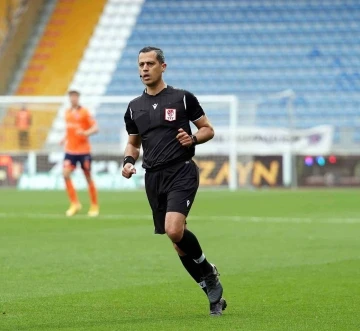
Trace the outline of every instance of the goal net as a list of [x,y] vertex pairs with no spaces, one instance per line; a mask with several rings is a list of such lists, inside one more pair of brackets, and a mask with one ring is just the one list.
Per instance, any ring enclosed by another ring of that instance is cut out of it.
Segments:
[[[229,95],[217,96],[198,96],[199,100],[215,129],[215,138],[205,144],[197,146],[195,160],[199,166],[201,188],[225,188],[234,189],[257,186],[276,186],[283,185],[285,181],[292,182],[292,143],[288,143],[289,129],[296,128],[292,116],[292,106],[293,94],[290,90],[258,99],[246,100]],[[0,97],[0,186],[15,186],[21,189],[62,189],[64,185],[61,174],[63,163],[63,150],[59,143],[64,135],[65,127],[64,116],[68,103],[68,97]],[[82,96],[81,103],[92,112],[100,128],[100,132],[91,138],[93,159],[92,170],[97,186],[101,189],[134,189],[144,187],[144,172],[140,165],[141,159],[137,165],[137,175],[131,180],[122,179],[121,170],[124,150],[127,139],[127,135],[124,125],[123,116],[129,102],[135,96],[117,97],[106,96],[100,97]],[[26,109],[31,116],[31,121],[26,129],[20,127],[17,118],[22,109]],[[81,189],[87,187],[79,168],[73,175],[76,186]],[[288,130],[279,142],[275,136],[280,127]],[[278,143],[282,148],[274,148],[274,142]],[[28,132],[25,136],[22,131]]]

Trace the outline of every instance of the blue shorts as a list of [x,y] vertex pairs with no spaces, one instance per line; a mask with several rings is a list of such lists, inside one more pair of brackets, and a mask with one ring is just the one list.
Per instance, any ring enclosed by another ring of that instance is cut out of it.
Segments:
[[66,153],[64,159],[64,168],[71,167],[69,168],[75,169],[78,163],[80,163],[81,167],[84,171],[90,171],[91,169],[91,163],[92,159],[90,154],[72,154]]

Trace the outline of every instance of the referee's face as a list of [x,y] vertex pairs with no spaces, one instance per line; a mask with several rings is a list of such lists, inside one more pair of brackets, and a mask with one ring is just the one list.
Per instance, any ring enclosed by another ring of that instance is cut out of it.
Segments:
[[155,50],[148,52],[139,54],[138,63],[139,61],[139,71],[140,77],[142,81],[145,85],[150,87],[155,86],[162,80],[162,74],[166,67],[166,63],[160,63],[157,58]]

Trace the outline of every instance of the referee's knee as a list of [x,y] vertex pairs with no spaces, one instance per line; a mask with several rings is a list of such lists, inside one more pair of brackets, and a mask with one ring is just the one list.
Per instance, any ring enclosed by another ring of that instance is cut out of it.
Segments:
[[184,228],[182,227],[183,228],[176,226],[165,226],[165,231],[167,235],[173,243],[176,243],[180,241],[184,233]]
[[174,243],[178,242],[182,239],[184,230],[184,216],[179,214],[180,213],[169,213],[166,215],[165,224],[165,231],[167,235],[171,240]]
[[173,243],[179,242],[182,239],[183,235],[183,229],[171,228],[170,229],[166,229],[166,233],[169,238],[170,238]]

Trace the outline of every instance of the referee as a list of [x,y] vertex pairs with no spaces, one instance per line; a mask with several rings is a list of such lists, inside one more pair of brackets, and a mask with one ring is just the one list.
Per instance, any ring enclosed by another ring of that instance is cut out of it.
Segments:
[[[140,147],[143,146],[143,167],[146,171],[145,180],[146,193],[152,210],[155,229],[156,234],[166,234],[173,243],[183,265],[196,282],[201,286],[208,297],[210,304],[210,315],[221,315],[227,304],[222,297],[223,289],[218,277],[219,273],[214,265],[208,262],[196,237],[186,226],[186,218],[193,204],[199,184],[199,175],[197,165],[191,160],[195,153],[195,145],[205,143],[214,137],[214,131],[212,127],[196,97],[188,91],[174,88],[165,83],[162,76],[166,69],[165,57],[161,49],[154,47],[146,47],[140,50],[138,57],[138,62],[140,77],[146,87],[143,94],[130,102],[124,117],[126,128],[129,135],[125,153],[122,175],[127,178],[137,173],[134,165],[139,156]],[[189,121],[194,123],[198,130],[196,134],[192,135]]]

